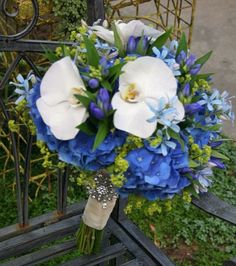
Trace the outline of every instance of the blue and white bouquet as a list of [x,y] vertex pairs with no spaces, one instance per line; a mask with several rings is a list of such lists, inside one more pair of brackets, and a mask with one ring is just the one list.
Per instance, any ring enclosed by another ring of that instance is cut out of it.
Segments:
[[[151,201],[168,199],[186,191],[194,195],[200,192],[205,192],[211,184],[212,167],[224,168],[223,160],[228,158],[218,152],[218,147],[223,143],[220,135],[223,119],[233,119],[232,106],[227,92],[221,93],[212,86],[211,74],[200,74],[201,68],[210,57],[211,52],[197,59],[188,49],[184,33],[179,41],[169,41],[171,30],[161,32],[136,20],[126,23],[117,21],[112,24],[111,30],[106,27],[96,24],[90,27],[83,23],[79,34],[73,34],[77,47],[64,47],[68,54],[64,58],[59,48],[54,55],[55,61],[46,72],[42,80],[38,80],[30,91],[28,87],[26,98],[31,116],[36,126],[38,139],[46,143],[50,150],[57,153],[60,160],[78,167],[87,173],[97,171],[94,184],[89,191],[90,196],[77,237],[81,252],[90,253],[96,250],[97,242],[114,206],[117,196],[139,195]],[[21,81],[21,88],[29,82]],[[87,245],[84,235],[87,234]],[[21,89],[21,98],[24,93]]]

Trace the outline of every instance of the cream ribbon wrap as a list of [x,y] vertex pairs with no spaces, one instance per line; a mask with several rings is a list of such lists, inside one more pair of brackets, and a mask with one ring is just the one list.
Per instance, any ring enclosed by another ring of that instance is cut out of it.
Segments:
[[112,211],[115,205],[117,199],[113,197],[114,198],[110,201],[106,201],[107,205],[106,208],[103,208],[103,203],[96,200],[91,197],[89,197],[82,218],[84,223],[88,226],[97,230],[103,230],[106,225]]

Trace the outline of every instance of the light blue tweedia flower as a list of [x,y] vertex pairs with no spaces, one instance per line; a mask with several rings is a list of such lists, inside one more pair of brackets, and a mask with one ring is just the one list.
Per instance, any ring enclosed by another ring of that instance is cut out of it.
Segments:
[[15,104],[19,104],[23,99],[27,99],[27,98],[29,95],[30,91],[30,87],[29,83],[30,81],[33,85],[34,84],[36,83],[36,79],[35,75],[31,72],[30,71],[25,80],[21,74],[18,74],[17,79],[18,83],[10,82],[10,84],[16,86],[15,93],[16,93],[21,96],[15,101]]
[[165,128],[169,127],[170,128],[174,131],[178,133],[180,130],[179,126],[175,123],[177,122],[176,117],[177,109],[174,107],[177,100],[177,96],[175,96],[169,101],[164,97],[160,98],[158,102],[157,100],[157,104],[154,105],[148,102],[147,103],[147,104],[150,109],[154,114],[154,116],[147,120],[148,122],[152,123],[156,121],[156,122],[165,126]]
[[222,104],[219,106],[216,107],[222,111],[222,115],[221,115],[223,119],[231,120],[233,123],[235,119],[235,115],[233,111],[232,110],[232,104],[231,99],[235,98],[235,96],[233,96],[229,97],[229,93],[226,91],[225,91],[220,95],[220,99]]
[[219,99],[219,92],[218,90],[214,90],[212,94],[210,96],[205,93],[204,92],[201,96],[202,99],[198,101],[198,104],[203,105],[201,106],[206,105],[208,110],[209,111],[211,112],[214,111],[214,106],[217,105],[217,106],[222,105],[222,100]]
[[156,134],[157,136],[161,138],[161,142],[159,143],[155,146],[152,145],[152,147],[157,148],[159,147],[159,152],[157,152],[163,155],[163,156],[167,156],[168,152],[168,148],[170,148],[174,150],[176,148],[177,144],[174,142],[169,140],[171,139],[169,135],[163,134],[165,133],[161,130],[158,130]]
[[[159,49],[155,47],[152,48],[154,55],[155,53],[156,58],[159,58],[165,62],[172,71],[175,76],[177,76],[181,75],[180,69],[180,65],[176,62],[173,52],[174,51],[167,48],[168,47],[163,46],[162,49]],[[173,47],[170,49],[174,49],[174,44]]]
[[208,177],[213,175],[212,169],[209,167],[207,167],[197,172],[195,178],[199,181],[197,182],[199,183],[194,185],[195,190],[197,193],[202,192],[207,192],[209,187],[212,185],[212,180]]

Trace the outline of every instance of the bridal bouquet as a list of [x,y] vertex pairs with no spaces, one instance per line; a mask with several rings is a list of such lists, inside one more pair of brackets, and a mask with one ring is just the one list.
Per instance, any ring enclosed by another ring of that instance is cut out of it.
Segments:
[[227,92],[220,92],[212,86],[211,74],[200,74],[201,68],[210,57],[211,52],[197,59],[188,49],[184,33],[179,41],[169,41],[172,31],[160,32],[136,19],[126,24],[120,21],[113,23],[111,29],[97,24],[90,27],[83,23],[78,34],[73,33],[76,46],[58,48],[53,55],[54,62],[49,68],[42,79],[36,78],[31,89],[29,83],[31,76],[24,80],[22,76],[18,76],[19,83],[16,92],[21,94],[20,100],[26,98],[31,116],[36,127],[38,140],[43,141],[51,151],[56,152],[60,160],[77,167],[83,172],[95,176],[89,187],[89,197],[77,235],[78,247],[82,253],[92,253],[98,250],[101,236],[118,196],[124,197],[134,194],[152,201],[169,199],[185,191],[193,195],[206,191],[211,184],[212,167],[224,168],[223,160],[227,158],[219,152],[218,147],[225,141],[221,139],[222,120],[233,119],[230,99]]

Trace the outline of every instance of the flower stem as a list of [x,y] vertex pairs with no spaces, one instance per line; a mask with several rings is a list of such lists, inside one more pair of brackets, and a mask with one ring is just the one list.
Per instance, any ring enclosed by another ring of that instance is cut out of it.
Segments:
[[97,230],[86,225],[82,220],[80,224],[80,226],[76,234],[76,238],[77,246],[81,254],[88,254],[97,253],[100,251],[103,234],[103,230]]

